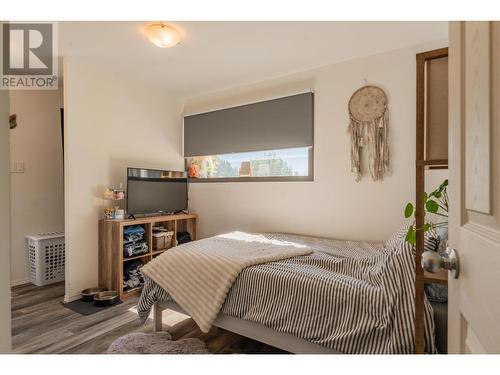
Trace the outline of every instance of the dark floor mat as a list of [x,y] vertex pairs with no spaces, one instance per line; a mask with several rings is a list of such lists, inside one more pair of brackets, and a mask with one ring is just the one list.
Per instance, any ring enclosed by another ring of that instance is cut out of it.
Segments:
[[113,305],[101,307],[95,306],[93,302],[85,302],[80,299],[72,302],[67,303],[63,303],[63,306],[73,311],[82,315],[91,315],[122,303],[123,302],[119,301]]

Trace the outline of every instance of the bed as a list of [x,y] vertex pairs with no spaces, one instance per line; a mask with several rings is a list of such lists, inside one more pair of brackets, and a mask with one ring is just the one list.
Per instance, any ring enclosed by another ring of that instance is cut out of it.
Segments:
[[[400,239],[394,238],[385,243],[343,241],[286,234],[263,234],[266,238],[278,241],[292,242],[313,249],[311,254],[250,266],[241,272],[232,285],[213,325],[226,329],[293,353],[414,353],[414,261],[413,254],[403,246],[399,246]],[[185,309],[173,300],[168,292],[153,279],[146,277],[145,283],[138,306],[138,312],[142,319],[146,319],[154,307],[155,329],[161,329],[161,312],[167,308],[186,313]],[[425,318],[427,352],[435,353],[433,308],[426,300]],[[207,246],[202,243],[207,240],[190,246]]]

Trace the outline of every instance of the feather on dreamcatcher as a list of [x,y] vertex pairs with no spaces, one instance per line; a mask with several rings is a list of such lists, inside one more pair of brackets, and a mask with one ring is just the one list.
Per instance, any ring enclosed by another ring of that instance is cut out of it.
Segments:
[[351,172],[356,173],[356,181],[359,182],[362,178],[361,155],[362,148],[368,152],[368,159],[369,169],[371,176],[374,181],[383,180],[384,176],[389,173],[388,116],[387,101],[387,97],[384,91],[380,87],[369,85],[365,85],[354,92],[349,101],[348,107],[350,120],[349,127],[349,132],[351,136]]

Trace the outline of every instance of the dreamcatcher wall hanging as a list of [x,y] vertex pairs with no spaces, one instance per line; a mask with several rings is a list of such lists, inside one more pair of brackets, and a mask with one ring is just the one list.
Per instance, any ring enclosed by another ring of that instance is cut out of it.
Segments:
[[354,92],[349,101],[348,107],[350,120],[349,127],[349,132],[351,136],[351,171],[356,174],[356,181],[360,181],[362,177],[361,156],[362,150],[366,151],[368,155],[368,165],[373,181],[382,180],[389,172],[388,117],[387,97],[384,91],[380,87],[369,85],[365,85]]

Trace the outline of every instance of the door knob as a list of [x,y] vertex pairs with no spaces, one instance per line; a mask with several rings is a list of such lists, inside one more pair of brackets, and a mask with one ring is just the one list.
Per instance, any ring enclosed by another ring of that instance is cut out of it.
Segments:
[[442,254],[432,251],[427,251],[422,254],[422,259],[421,264],[423,268],[427,271],[431,273],[435,273],[440,269],[444,269],[449,270],[453,278],[458,278],[460,269],[459,266],[459,261],[458,254],[454,248],[447,246],[446,251]]

